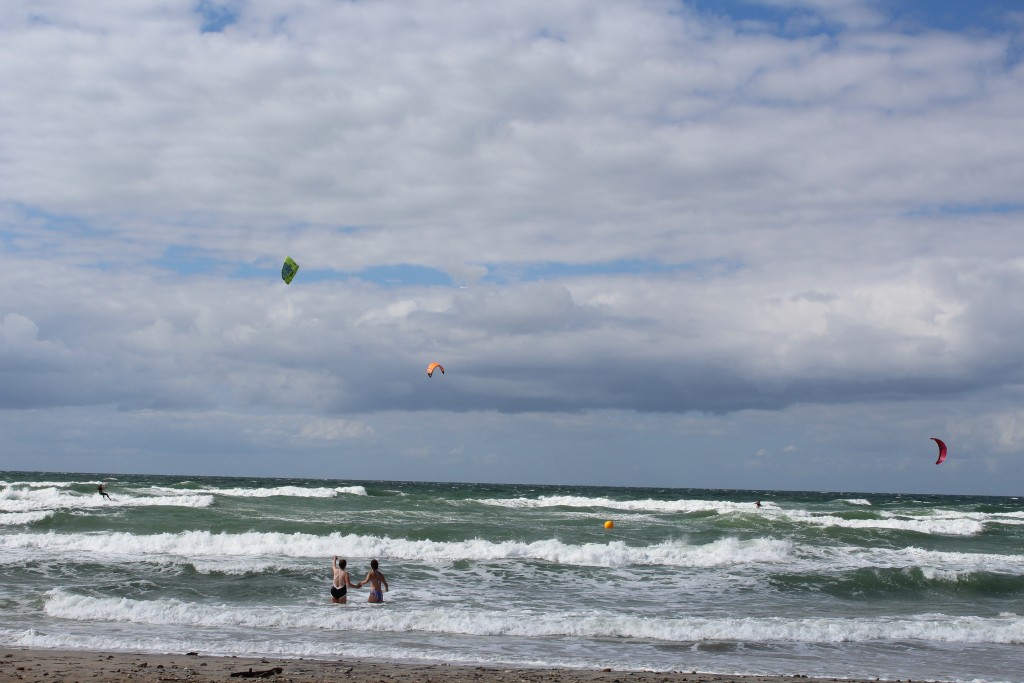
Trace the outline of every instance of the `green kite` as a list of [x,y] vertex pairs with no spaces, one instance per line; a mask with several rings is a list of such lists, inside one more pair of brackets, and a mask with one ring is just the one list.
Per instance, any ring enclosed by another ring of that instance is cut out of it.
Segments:
[[290,284],[297,273],[299,269],[299,265],[290,257],[287,256],[282,267],[281,276],[286,284]]

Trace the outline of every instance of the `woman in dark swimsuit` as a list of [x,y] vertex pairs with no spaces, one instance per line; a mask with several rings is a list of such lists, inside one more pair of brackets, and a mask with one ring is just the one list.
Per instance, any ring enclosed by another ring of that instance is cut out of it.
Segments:
[[360,588],[367,583],[371,584],[372,588],[369,597],[368,602],[373,603],[383,603],[383,593],[380,586],[383,585],[383,590],[388,592],[389,586],[384,576],[378,569],[379,565],[377,560],[373,559],[370,564],[371,570],[367,575],[367,577],[356,586]]
[[332,603],[339,604],[343,604],[347,602],[347,587],[358,587],[351,580],[349,573],[345,568],[347,563],[345,559],[334,556],[332,563],[333,578],[330,590]]

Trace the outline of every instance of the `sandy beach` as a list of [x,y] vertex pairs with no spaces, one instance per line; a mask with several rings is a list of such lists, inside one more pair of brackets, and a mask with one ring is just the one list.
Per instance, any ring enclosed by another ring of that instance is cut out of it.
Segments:
[[811,683],[842,680],[847,683],[856,683],[857,679],[817,679],[798,674],[770,676],[734,676],[681,671],[667,672],[558,669],[542,668],[506,668],[495,666],[401,663],[367,660],[318,660],[203,656],[196,653],[169,654],[117,653],[0,648],[0,681],[23,681],[33,683],[74,682],[104,683],[110,681],[164,682],[185,681],[200,683],[207,681],[252,680],[271,680],[296,683],[323,683],[327,681],[345,681],[353,683],[553,683],[720,683],[729,682],[756,683]]

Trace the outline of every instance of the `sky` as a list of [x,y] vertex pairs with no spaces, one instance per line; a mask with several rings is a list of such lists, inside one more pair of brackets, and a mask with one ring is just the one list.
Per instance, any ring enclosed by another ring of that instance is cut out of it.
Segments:
[[[259,0],[8,0],[0,12],[0,470],[963,494],[1024,495],[1024,5],[1008,0],[679,0],[673,1]],[[290,286],[279,275],[286,255],[301,266]],[[937,467],[934,436],[946,440],[950,457]],[[432,360],[447,372],[426,377]]]

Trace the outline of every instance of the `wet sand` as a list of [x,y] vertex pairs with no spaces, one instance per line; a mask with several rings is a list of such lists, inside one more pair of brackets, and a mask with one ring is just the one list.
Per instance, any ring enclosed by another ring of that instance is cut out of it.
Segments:
[[296,659],[217,657],[192,653],[170,654],[111,653],[33,649],[0,648],[0,682],[61,683],[151,682],[276,681],[283,683],[508,683],[817,683],[841,680],[847,683],[857,683],[857,679],[817,679],[797,674],[770,676],[735,676],[688,672],[621,671],[533,668],[520,669],[495,666],[400,663],[371,660],[342,659],[331,661]]

